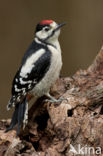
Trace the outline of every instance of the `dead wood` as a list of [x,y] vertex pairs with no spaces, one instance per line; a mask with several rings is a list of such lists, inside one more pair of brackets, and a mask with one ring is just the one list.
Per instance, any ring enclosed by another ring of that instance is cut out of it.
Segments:
[[103,143],[103,85],[103,47],[100,51],[96,57],[94,61],[87,70],[80,70],[75,73],[72,77],[60,78],[51,90],[52,95],[53,95],[57,98],[61,96],[67,99],[59,103],[53,103],[53,104],[45,102],[45,98],[39,98],[36,102],[32,107],[29,112],[29,123],[24,132],[22,130],[19,138],[15,138],[15,130],[11,131],[7,133],[4,133],[5,128],[6,128],[10,121],[8,120],[0,120],[0,156],[29,156],[72,156],[74,152],[70,152],[70,143],[76,150],[79,144],[83,147],[92,147],[96,150],[96,147],[100,147],[102,151]]

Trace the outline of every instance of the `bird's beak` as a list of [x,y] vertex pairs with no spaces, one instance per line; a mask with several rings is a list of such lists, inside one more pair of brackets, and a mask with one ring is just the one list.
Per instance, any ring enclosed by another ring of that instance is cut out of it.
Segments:
[[60,29],[60,28],[66,24],[66,22],[60,24],[58,24],[55,30],[56,31]]

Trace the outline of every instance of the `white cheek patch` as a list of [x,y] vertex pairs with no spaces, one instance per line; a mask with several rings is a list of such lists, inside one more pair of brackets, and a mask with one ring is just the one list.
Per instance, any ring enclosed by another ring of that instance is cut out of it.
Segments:
[[41,39],[45,39],[48,35],[48,33],[44,33],[46,32],[42,30],[38,32],[37,31],[36,36],[39,37]]

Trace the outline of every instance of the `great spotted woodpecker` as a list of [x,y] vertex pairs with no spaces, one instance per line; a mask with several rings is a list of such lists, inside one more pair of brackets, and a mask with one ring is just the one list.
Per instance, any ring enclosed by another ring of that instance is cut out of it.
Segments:
[[52,20],[42,20],[36,27],[35,34],[33,42],[31,44],[24,55],[23,59],[22,60],[21,65],[14,78],[12,85],[12,95],[7,107],[8,111],[13,105],[15,107],[15,111],[14,111],[10,125],[7,129],[6,132],[12,129],[17,124],[18,124],[17,131],[17,135],[19,134],[22,123],[24,126],[27,124],[28,116],[28,96],[30,95],[34,95],[38,97],[45,95],[51,99],[48,101],[53,102],[58,102],[62,99],[56,99],[49,94],[50,89],[51,87],[55,82],[59,76],[62,65],[61,50],[58,38],[60,34],[60,28],[66,23],[58,24]]

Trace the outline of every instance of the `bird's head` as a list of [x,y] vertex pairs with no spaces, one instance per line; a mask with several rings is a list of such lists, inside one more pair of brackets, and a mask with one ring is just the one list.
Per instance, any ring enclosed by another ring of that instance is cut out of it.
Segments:
[[53,40],[58,39],[60,32],[60,28],[66,23],[57,24],[55,21],[51,20],[44,20],[42,21],[38,24],[37,24],[35,32],[35,37],[36,37],[40,40],[46,42],[50,42],[48,41]]

